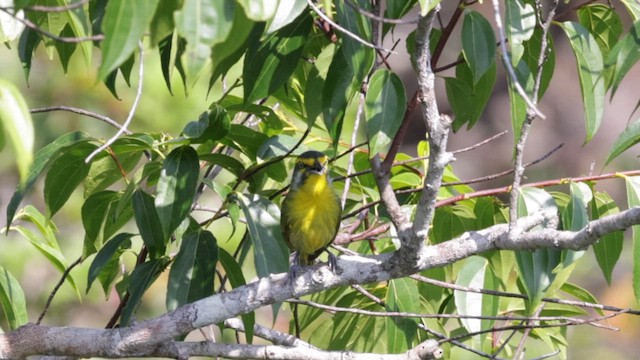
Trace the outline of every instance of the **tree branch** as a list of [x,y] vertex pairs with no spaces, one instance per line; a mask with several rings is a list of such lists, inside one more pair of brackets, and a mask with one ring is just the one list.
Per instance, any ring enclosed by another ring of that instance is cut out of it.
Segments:
[[416,73],[418,82],[418,98],[421,104],[422,116],[426,125],[429,144],[429,164],[423,190],[417,205],[415,218],[412,230],[416,236],[414,248],[420,245],[427,238],[429,226],[434,214],[437,196],[441,185],[445,167],[454,160],[453,155],[446,150],[451,121],[449,117],[440,115],[436,100],[434,80],[435,76],[431,67],[431,56],[429,48],[429,36],[437,9],[420,18],[416,32],[414,69]]
[[[165,345],[161,345],[201,327],[219,323],[269,304],[342,286],[377,282],[407,276],[416,272],[446,265],[473,255],[496,249],[513,250],[532,250],[545,247],[576,250],[583,249],[592,244],[605,234],[626,229],[640,223],[640,207],[636,207],[592,221],[584,229],[577,231],[565,231],[550,229],[528,232],[532,227],[558,215],[541,213],[518,219],[517,226],[521,228],[521,236],[516,239],[509,237],[509,226],[505,224],[496,225],[479,231],[469,232],[449,241],[421,248],[415,265],[410,267],[405,263],[393,261],[397,253],[386,253],[374,256],[342,256],[338,258],[335,274],[322,264],[303,268],[293,285],[286,273],[274,274],[224,293],[220,293],[186,305],[164,315],[126,327],[114,329],[96,329],[27,325],[12,332],[0,335],[0,358],[23,358],[30,355],[42,354],[87,357],[95,356],[108,357],[168,355]],[[284,359],[291,353],[275,353],[271,358]],[[35,337],[42,341],[32,341]]]

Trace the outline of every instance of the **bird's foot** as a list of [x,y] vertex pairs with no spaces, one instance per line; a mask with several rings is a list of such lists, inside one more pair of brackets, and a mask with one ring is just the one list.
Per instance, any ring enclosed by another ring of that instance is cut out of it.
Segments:
[[327,250],[328,256],[328,266],[332,273],[336,274],[337,264],[337,260],[336,256],[332,253],[328,251]]
[[294,282],[297,276],[299,271],[301,270],[301,266],[300,266],[296,264],[292,264],[290,267],[288,274],[289,282],[293,285]]

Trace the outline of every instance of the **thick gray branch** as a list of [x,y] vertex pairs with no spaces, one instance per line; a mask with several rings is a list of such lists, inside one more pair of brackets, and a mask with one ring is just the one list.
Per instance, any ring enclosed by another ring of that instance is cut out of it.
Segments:
[[[261,278],[244,286],[188,304],[162,316],[120,329],[97,329],[28,325],[11,332],[0,335],[0,359],[18,359],[37,354],[84,357],[114,357],[166,355],[164,346],[176,337],[190,332],[201,327],[222,322],[243,313],[247,313],[269,304],[346,285],[372,283],[407,276],[422,270],[443,266],[471,256],[495,249],[520,250],[532,250],[545,247],[553,247],[559,249],[582,249],[591,245],[605,234],[626,229],[633,225],[640,224],[640,206],[590,222],[587,227],[579,231],[564,231],[549,229],[530,231],[536,225],[553,220],[557,214],[539,214],[519,219],[517,223],[521,237],[509,238],[509,226],[505,224],[496,225],[479,231],[465,233],[459,237],[442,243],[423,247],[417,255],[418,261],[414,264],[401,263],[398,252],[371,256],[342,256],[338,258],[336,273],[332,273],[326,266],[320,265],[304,268],[292,285],[288,280],[288,274],[276,274]],[[274,355],[271,359],[284,359],[289,357],[279,357]]]
[[421,112],[427,128],[429,147],[429,161],[428,170],[423,190],[417,207],[413,229],[415,236],[412,246],[413,250],[419,248],[427,237],[429,225],[432,220],[435,209],[436,199],[440,188],[445,167],[453,160],[453,156],[446,149],[451,122],[450,117],[440,115],[437,104],[434,84],[435,76],[431,68],[431,56],[429,48],[429,36],[437,10],[433,10],[426,16],[419,19],[415,40],[416,50],[414,68],[417,75],[419,97]]

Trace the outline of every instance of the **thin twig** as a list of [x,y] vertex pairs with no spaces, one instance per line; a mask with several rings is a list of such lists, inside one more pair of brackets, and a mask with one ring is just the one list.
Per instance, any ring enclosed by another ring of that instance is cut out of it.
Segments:
[[326,22],[332,25],[332,26],[351,38],[364,45],[371,48],[389,53],[397,54],[396,52],[376,45],[369,42],[336,23],[320,10],[313,2],[313,0],[306,0],[309,5],[317,14],[320,17]]
[[[72,107],[68,106],[60,105],[61,106],[56,106],[37,108],[31,109],[30,111],[32,114],[39,113],[57,111],[65,111],[94,118],[102,121],[118,129],[122,129],[122,126],[114,120],[106,116],[92,112],[79,108]],[[131,135],[131,131],[125,129],[124,133],[127,135]]]
[[362,15],[371,19],[379,22],[399,25],[408,24],[414,24],[418,22],[418,19],[407,20],[399,19],[386,18],[370,12],[360,7],[351,0],[346,0],[345,3],[357,11]]
[[65,269],[60,279],[50,294],[41,313],[37,319],[36,324],[39,325],[43,319],[49,308],[52,302],[54,297],[63,284],[67,278],[71,270],[82,262],[82,257],[80,257],[77,259]]
[[140,99],[142,94],[143,85],[144,63],[143,61],[144,57],[144,51],[142,41],[140,41],[138,45],[139,45],[139,72],[137,93],[130,111],[126,120],[122,126],[117,133],[102,145],[95,150],[85,159],[85,163],[89,163],[95,156],[113,144],[122,134],[126,132],[129,125],[134,115],[138,105]]
[[79,1],[62,6],[49,6],[35,5],[29,6],[25,9],[29,10],[41,12],[63,12],[71,10],[81,7],[90,1],[88,0],[79,0]]
[[[294,304],[304,305],[320,309],[332,313],[349,313],[353,314],[377,317],[408,318],[437,319],[473,319],[503,321],[548,322],[563,322],[567,323],[595,325],[598,327],[613,330],[617,329],[615,328],[599,324],[596,322],[620,315],[626,312],[615,313],[590,319],[582,319],[565,316],[541,316],[537,315],[531,316],[521,316],[499,315],[492,316],[488,315],[478,315],[458,314],[438,313],[434,314],[391,311],[377,311],[328,305],[306,300],[295,299],[291,299],[287,302]],[[524,326],[517,329],[525,329],[528,327]],[[464,337],[470,336],[466,333]]]
[[[452,290],[483,294],[502,297],[515,298],[527,300],[528,296],[524,294],[511,293],[497,290],[488,290],[480,288],[468,287],[463,286],[429,278],[419,274],[409,275],[412,279],[432,285],[445,288]],[[551,303],[567,305],[620,313],[626,313],[634,315],[640,315],[640,310],[635,310],[628,308],[621,308],[613,306],[565,299],[549,298],[542,298],[541,301]]]
[[37,32],[45,36],[61,42],[70,43],[77,43],[89,41],[100,41],[104,39],[104,35],[102,34],[84,37],[62,37],[42,29],[26,18],[22,18],[17,16],[6,8],[0,7],[0,11],[4,12],[11,16],[16,20],[22,23],[28,28]]
[[475,149],[495,140],[500,137],[508,133],[508,132],[509,131],[505,130],[503,131],[475,144],[468,147],[467,147],[453,151],[452,152],[454,155],[470,151]]
[[[344,209],[346,204],[347,199],[349,194],[351,180],[348,176],[351,171],[353,170],[353,166],[355,158],[355,152],[351,151],[349,154],[348,163],[346,168],[347,176],[345,180],[344,187],[341,199],[341,208]],[[357,111],[355,117],[354,123],[354,127],[352,131],[351,145],[352,149],[356,144],[359,126],[364,107],[365,96],[361,92]]]

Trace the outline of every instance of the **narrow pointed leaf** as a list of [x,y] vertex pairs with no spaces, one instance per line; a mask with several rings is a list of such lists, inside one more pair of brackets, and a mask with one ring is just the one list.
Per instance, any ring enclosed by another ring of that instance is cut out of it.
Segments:
[[605,164],[606,165],[615,158],[628,149],[633,146],[640,142],[640,119],[637,120],[630,124],[618,137],[614,143],[606,159]]
[[511,61],[514,65],[518,63],[524,52],[523,42],[529,39],[533,34],[536,23],[536,14],[534,9],[531,5],[520,0],[505,0],[506,14],[506,27],[505,27],[508,43],[511,50]]
[[[619,231],[607,234],[601,237],[593,246],[594,253],[599,266],[608,284],[611,285],[612,275],[614,268],[622,253],[624,240],[623,232]],[[594,220],[605,216],[614,214],[619,212],[618,207],[611,197],[604,193],[596,193],[591,203],[591,215]]]
[[273,17],[270,22],[266,32],[268,34],[272,33],[289,24],[293,21],[305,10],[307,6],[307,2],[304,0],[291,0],[287,1],[279,1],[277,8]]
[[[243,274],[240,266],[233,257],[225,250],[219,247],[219,260],[225,271],[225,273],[228,277],[232,288],[236,288],[245,285],[246,281]],[[249,312],[241,315],[245,329],[245,336],[247,343],[252,344],[253,336],[255,321],[255,312]]]
[[263,41],[248,48],[244,63],[243,74],[244,95],[245,103],[252,103],[257,100],[266,97],[274,92],[286,82],[297,66],[312,25],[312,18],[309,13],[304,13],[294,21],[271,35]]
[[[516,259],[520,276],[520,280],[524,286],[529,298],[527,303],[528,307],[528,312],[531,313],[536,309],[544,295],[556,276],[555,270],[562,260],[560,251],[553,249],[541,249],[533,251],[516,251]],[[534,214],[540,211],[557,211],[555,203],[553,199],[546,191],[535,188],[522,188],[518,201],[518,216],[525,216]]]
[[369,86],[365,100],[365,110],[367,129],[367,134],[369,141],[370,156],[387,151],[402,121],[406,107],[406,99],[405,90],[402,82],[396,74],[387,70],[379,70],[374,73],[369,82]]
[[474,80],[474,84],[490,69],[495,60],[496,44],[496,40],[494,32],[488,21],[479,13],[475,11],[467,11],[464,17],[462,31],[462,45],[464,58],[469,65]]
[[187,77],[190,84],[194,83],[200,73],[210,61],[211,50],[212,46],[223,41],[229,36],[236,7],[235,1],[199,0],[186,0],[180,10],[175,13],[176,29],[179,35],[186,40],[186,47],[183,56]]
[[[420,301],[418,288],[414,280],[407,278],[390,280],[385,302],[387,310],[393,312],[420,313]],[[390,317],[386,319],[387,339],[388,352],[395,354],[406,351],[412,347],[412,343],[417,334],[417,319]]]
[[3,314],[8,324],[10,330],[14,330],[28,322],[28,316],[26,306],[25,294],[18,281],[8,270],[1,266],[0,267],[0,306]]
[[249,197],[239,193],[238,197],[241,208],[247,221],[247,225],[252,242],[254,246],[254,259],[258,276],[262,277],[271,274],[285,272],[288,270],[288,250],[284,242],[280,225],[280,209],[273,203],[265,198],[255,195]]
[[242,6],[247,17],[252,20],[257,21],[266,21],[272,18],[275,14],[276,10],[275,1],[271,0],[236,0]]
[[180,250],[174,260],[169,273],[166,306],[169,311],[175,310],[179,306],[198,300],[211,295],[214,293],[214,284],[215,270],[218,259],[218,250],[217,241],[212,233],[208,231],[199,230],[195,232],[191,232],[182,239]]
[[109,265],[115,262],[117,264],[118,260],[124,249],[129,249],[131,246],[131,238],[135,235],[126,233],[120,233],[113,238],[106,242],[104,246],[98,251],[89,268],[87,276],[87,294],[92,284],[104,271],[110,267]]
[[7,226],[10,225],[19,205],[26,194],[34,185],[38,177],[47,165],[59,156],[60,150],[77,142],[86,139],[86,134],[81,132],[72,132],[61,136],[38,151],[35,155],[34,160],[29,170],[28,175],[24,182],[16,189],[7,207]]
[[102,30],[104,34],[104,39],[101,44],[102,56],[102,61],[98,74],[99,78],[103,79],[128,59],[137,47],[153,17],[158,4],[159,0],[138,1],[120,0],[112,0],[107,3],[106,9],[102,23]]
[[165,240],[168,235],[163,232],[163,225],[157,213],[153,197],[142,190],[138,189],[132,194],[132,202],[135,221],[144,243],[147,247],[152,258],[157,258],[165,254]]
[[[493,296],[482,294],[455,290],[454,296],[457,312],[461,315],[470,316],[473,318],[462,318],[461,322],[468,332],[475,332],[490,329],[493,325],[495,321],[489,320],[484,320],[472,317],[489,316],[495,316],[498,312],[499,299]],[[488,290],[496,290],[498,282],[492,274],[489,268],[489,262],[484,258],[475,256],[466,260],[462,268],[458,273],[458,277],[456,281],[456,285],[468,288],[478,288]],[[486,336],[481,339],[486,339]]]
[[586,134],[585,143],[588,143],[596,133],[601,123],[604,107],[605,85],[605,81],[603,73],[603,60],[601,52],[595,39],[582,25],[568,21],[560,24],[568,37],[576,58],[585,115],[586,129]]
[[189,213],[193,203],[199,175],[199,161],[198,156],[195,150],[188,146],[183,146],[172,151],[163,162],[163,166],[157,186],[157,193],[155,201],[155,207],[165,235],[170,236],[173,232]]
[[86,177],[90,169],[90,164],[85,163],[85,159],[92,151],[96,149],[96,146],[87,142],[81,142],[64,150],[64,152],[51,163],[51,167],[46,176],[44,188],[44,197],[47,208],[47,216],[52,217],[66,202],[74,191]]
[[[633,289],[637,304],[640,303],[640,225],[632,226],[632,248],[633,278]],[[640,206],[640,177],[626,177],[625,180],[626,185],[628,206],[630,207]]]
[[630,29],[628,33],[621,38],[613,47],[606,58],[606,68],[613,68],[614,73],[611,77],[611,84],[606,84],[612,87],[611,98],[616,92],[618,87],[628,72],[640,59],[640,21],[636,21]]
[[25,184],[29,174],[29,170],[33,161],[34,132],[31,116],[27,104],[18,89],[10,82],[0,79],[0,139],[7,138],[11,143],[14,151],[16,163],[18,168],[21,180],[21,184]]
[[120,319],[120,326],[123,327],[129,325],[137,308],[142,300],[142,298],[147,289],[154,283],[157,278],[165,269],[169,262],[165,257],[148,261],[137,266],[132,272],[129,279],[128,290],[130,296],[122,311]]

